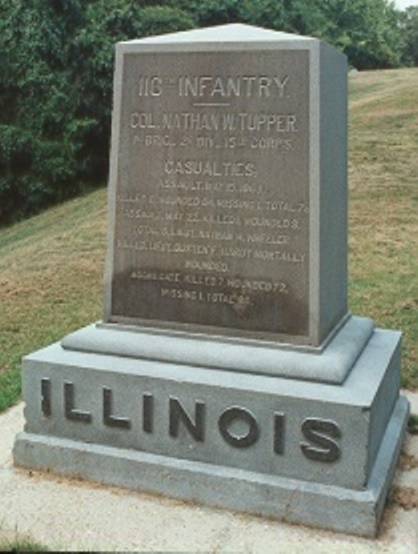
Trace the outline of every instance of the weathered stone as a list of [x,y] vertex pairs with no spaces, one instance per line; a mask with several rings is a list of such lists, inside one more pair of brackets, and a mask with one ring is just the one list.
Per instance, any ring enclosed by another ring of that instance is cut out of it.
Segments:
[[346,134],[346,58],[318,40],[236,25],[118,44],[116,62],[114,123],[112,148],[110,190],[111,229],[106,292],[105,321],[197,330],[225,335],[252,337],[319,346],[347,313]]
[[128,487],[284,519],[318,525],[332,529],[367,535],[375,534],[405,429],[408,409],[408,402],[399,396],[399,333],[377,329],[344,384],[339,386],[244,374],[237,381],[235,373],[197,367],[63,350],[59,342],[26,358],[24,372],[27,426],[15,443],[15,459],[19,465],[79,476],[101,482]]
[[305,347],[282,349],[279,343],[265,342],[261,349],[259,341],[235,340],[231,341],[226,338],[188,334],[172,335],[139,328],[135,329],[118,325],[93,324],[63,338],[62,345],[65,349],[143,359],[153,359],[182,364],[264,375],[269,375],[337,384],[343,383],[354,363],[372,335],[374,328],[373,322],[369,319],[352,316],[348,318],[322,350]]

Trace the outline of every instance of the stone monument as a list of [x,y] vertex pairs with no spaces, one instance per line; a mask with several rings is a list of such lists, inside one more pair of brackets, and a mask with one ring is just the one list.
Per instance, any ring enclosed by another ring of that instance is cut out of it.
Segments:
[[103,322],[90,325],[25,358],[23,373],[26,426],[14,443],[15,464],[231,509],[363,535],[375,535],[398,456],[408,415],[408,402],[399,395],[401,334],[374,328],[373,321],[347,313],[347,66],[345,57],[319,40],[241,25],[228,25],[117,44],[109,196],[109,241]]

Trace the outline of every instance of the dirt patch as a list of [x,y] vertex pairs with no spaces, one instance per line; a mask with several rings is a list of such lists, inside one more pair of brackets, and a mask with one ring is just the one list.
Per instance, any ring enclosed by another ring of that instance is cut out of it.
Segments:
[[391,495],[391,501],[395,504],[401,507],[406,510],[410,510],[414,509],[418,507],[418,491],[411,487],[400,487],[394,486]]

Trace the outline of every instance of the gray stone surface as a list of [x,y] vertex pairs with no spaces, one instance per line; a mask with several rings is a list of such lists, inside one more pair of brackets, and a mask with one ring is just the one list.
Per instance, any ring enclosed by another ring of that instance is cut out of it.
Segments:
[[[305,554],[308,544],[310,553],[379,554],[410,554],[415,551],[418,543],[418,520],[416,510],[406,510],[393,500],[386,506],[378,538],[368,538],[331,532],[235,512],[223,509],[216,509],[191,502],[183,502],[162,496],[96,484],[37,471],[13,467],[11,452],[15,435],[23,429],[23,403],[0,415],[0,542],[24,536],[47,546],[51,551],[126,552],[247,552],[264,554],[268,552],[288,552],[292,554]],[[410,436],[405,445],[407,455],[418,446],[418,436]],[[398,469],[397,479],[402,478],[405,470]]]
[[62,345],[65,349],[143,359],[151,359],[210,368],[259,374],[263,374],[335,384],[342,383],[373,333],[373,323],[370,319],[350,316],[323,349],[317,349],[305,347],[293,348],[271,342],[235,340],[207,335],[176,334],[150,329],[118,325],[94,324],[69,335],[62,340]]
[[209,29],[123,43],[117,46],[110,185],[110,237],[106,287],[105,322],[128,323],[319,346],[347,314],[346,117],[346,58],[318,40],[238,25],[229,25]]
[[[284,517],[283,510],[291,492],[302,489],[310,500],[290,512],[289,521],[309,522],[308,513],[322,497],[324,514],[312,513],[311,525],[324,524],[322,518],[334,500],[339,514],[348,509],[354,518],[356,504],[369,506],[366,511],[359,510],[366,523],[356,531],[361,534],[377,522],[367,519],[376,507],[377,497],[365,495],[375,472],[382,477],[379,459],[388,459],[392,468],[407,415],[407,402],[399,401],[399,376],[400,334],[390,331],[376,330],[342,386],[247,374],[237,375],[231,372],[145,360],[77,352],[65,349],[58,343],[26,357],[24,365],[24,383],[26,434],[17,440],[14,463],[97,479],[102,472],[104,482],[128,485],[136,480],[133,466],[144,463],[153,469],[146,479],[148,490],[206,502],[203,491],[211,489],[222,475],[243,477],[234,499],[233,486],[226,495],[231,500],[224,505],[220,491],[216,501],[208,494],[207,503],[238,509],[247,501],[247,511]],[[352,531],[356,526],[341,515],[325,526]],[[123,457],[117,471],[121,480],[113,481],[104,469],[119,457]],[[189,468],[191,483],[183,487],[178,487],[184,476],[180,468]],[[387,439],[391,422],[397,421],[397,439]],[[254,482],[261,486],[258,496],[251,492],[251,501],[242,495],[257,487]],[[388,468],[377,488],[387,487]],[[267,501],[276,505],[276,512],[271,512],[264,505]],[[346,504],[344,510],[335,499],[342,495]],[[206,477],[202,482],[198,478],[203,466]],[[199,494],[190,493],[188,487],[199,489]],[[138,489],[145,481],[138,479]]]
[[51,470],[60,474],[85,478],[95,481],[162,494],[269,517],[367,536],[375,536],[383,509],[388,483],[393,475],[404,433],[409,403],[400,397],[385,433],[381,448],[366,488],[357,492],[337,486],[299,481],[242,470],[238,471],[224,466],[160,456],[143,452],[74,441],[66,439],[22,433],[18,436],[14,450],[15,461],[21,466],[45,470]]

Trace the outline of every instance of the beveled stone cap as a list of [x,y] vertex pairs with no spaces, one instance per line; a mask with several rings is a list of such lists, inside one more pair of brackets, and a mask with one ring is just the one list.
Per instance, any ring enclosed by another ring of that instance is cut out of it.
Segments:
[[62,348],[68,350],[128,358],[152,360],[190,366],[260,374],[308,381],[338,384],[343,382],[375,330],[373,321],[367,318],[352,316],[347,319],[342,327],[322,349],[253,341],[245,341],[207,335],[195,335],[150,329],[100,323],[90,325],[67,336],[61,341]]
[[250,25],[237,23],[233,24],[228,24],[167,34],[126,41],[123,41],[119,44],[128,44],[147,43],[151,44],[162,43],[217,42],[255,42],[290,41],[299,40],[320,42],[316,38],[270,30]]

